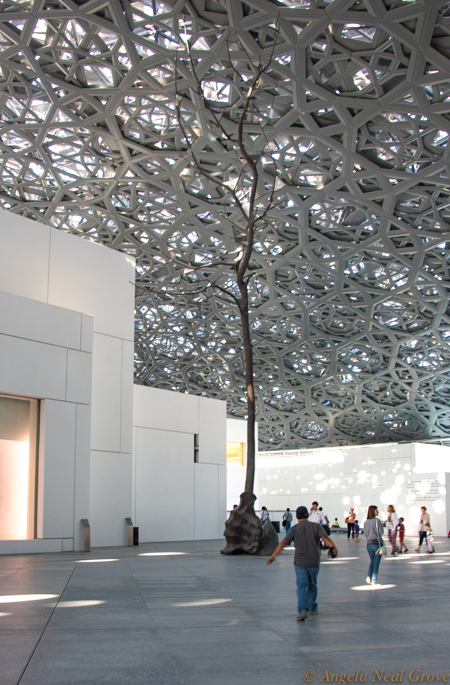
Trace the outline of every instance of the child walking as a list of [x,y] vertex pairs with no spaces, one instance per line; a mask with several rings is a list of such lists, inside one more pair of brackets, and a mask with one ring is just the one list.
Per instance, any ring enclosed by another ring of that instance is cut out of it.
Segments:
[[433,553],[435,552],[434,543],[434,534],[431,528],[429,523],[425,525],[426,530],[427,542],[428,548],[427,553]]
[[354,531],[354,539],[355,543],[357,543],[359,542],[359,538],[360,528],[358,522],[358,520],[355,520]]
[[408,551],[404,542],[405,529],[404,522],[404,518],[400,516],[398,528],[397,529],[399,537],[400,547],[399,554],[403,553],[403,547],[405,548],[404,551],[406,554]]

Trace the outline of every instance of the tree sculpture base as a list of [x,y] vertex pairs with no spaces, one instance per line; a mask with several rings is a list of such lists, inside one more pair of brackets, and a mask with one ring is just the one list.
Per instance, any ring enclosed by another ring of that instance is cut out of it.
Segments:
[[262,527],[261,522],[254,510],[254,504],[256,497],[253,493],[245,492],[240,495],[240,503],[237,509],[231,511],[230,515],[225,524],[224,536],[226,541],[226,545],[221,551],[222,554],[246,554],[265,555],[270,556],[278,544],[278,536],[271,522],[267,519]]
[[278,545],[278,535],[276,531],[269,518],[267,518],[262,526],[259,548],[256,554],[264,556],[270,556]]

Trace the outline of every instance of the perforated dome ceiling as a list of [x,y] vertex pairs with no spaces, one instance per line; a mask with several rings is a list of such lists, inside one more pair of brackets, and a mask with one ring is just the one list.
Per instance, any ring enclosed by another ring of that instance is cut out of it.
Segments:
[[209,95],[233,121],[247,71],[271,50],[278,23],[279,33],[264,86],[254,102],[253,119],[246,124],[246,141],[252,154],[262,155],[261,173],[271,164],[290,172],[292,183],[278,190],[279,205],[257,238],[253,262],[252,318],[260,446],[266,449],[450,437],[449,248],[450,3],[440,0],[279,0],[112,1],[6,0],[1,4],[0,25],[1,168],[0,199],[4,208],[133,255],[137,258],[136,382],[228,400],[229,415],[245,417],[244,375],[238,314],[224,296],[173,292],[165,286],[191,265],[195,279],[209,278],[224,285],[230,277],[225,267],[201,270],[200,265],[220,261],[237,247],[222,208],[214,207],[214,190],[192,170],[174,111],[174,67],[176,56],[189,124],[200,130],[199,152],[209,164],[222,164],[199,99],[189,95],[194,79],[187,66],[185,43],[188,39]]

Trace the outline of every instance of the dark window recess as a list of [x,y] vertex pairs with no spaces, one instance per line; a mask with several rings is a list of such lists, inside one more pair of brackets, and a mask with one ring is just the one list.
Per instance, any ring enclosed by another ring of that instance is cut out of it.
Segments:
[[199,438],[198,434],[194,434],[194,462],[196,463],[198,462],[199,446],[199,442],[198,438]]

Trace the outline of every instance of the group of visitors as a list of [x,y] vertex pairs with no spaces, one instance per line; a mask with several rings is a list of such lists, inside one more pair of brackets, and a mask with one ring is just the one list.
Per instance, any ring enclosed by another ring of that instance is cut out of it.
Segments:
[[[367,540],[367,548],[370,559],[368,574],[365,582],[370,585],[380,585],[378,582],[378,572],[382,556],[387,554],[386,547],[382,538],[383,530],[383,525],[378,516],[378,508],[372,504],[368,509],[367,518],[364,525],[364,534]],[[403,517],[398,517],[392,504],[387,507],[388,517],[384,523],[386,527],[388,539],[391,546],[391,555],[399,554],[409,552],[404,543],[405,528]],[[426,541],[427,553],[434,553],[435,549],[433,543],[434,535],[430,525],[430,518],[425,506],[422,506],[419,527],[419,545],[414,552],[420,552],[422,543]],[[397,536],[397,532],[399,537],[400,549],[396,545]]]
[[[297,524],[292,526],[292,514],[288,507],[283,515],[283,525],[286,529],[286,535],[266,562],[269,567],[284,548],[294,542],[294,566],[296,575],[298,608],[297,621],[303,621],[310,615],[316,614],[318,610],[317,598],[318,590],[317,585],[320,563],[321,546],[328,549],[328,554],[333,558],[337,557],[339,551],[331,538],[328,517],[323,513],[323,509],[314,501],[309,512],[305,506],[299,506],[296,511]],[[383,523],[378,517],[379,513],[377,505],[369,505],[364,527],[364,532],[370,561],[366,581],[369,586],[380,586],[378,575],[381,558],[387,554],[387,547],[383,540],[384,525],[386,527],[392,555],[409,552],[404,543],[405,529],[403,517],[398,517],[392,504],[387,507],[387,518]],[[419,545],[415,551],[420,553],[422,544],[426,543],[428,553],[434,553],[433,534],[430,524],[430,518],[425,506],[422,506],[419,528]],[[358,541],[359,527],[354,508],[351,507],[345,519],[348,527],[347,537]],[[332,528],[340,527],[336,518]],[[400,545],[400,549],[397,545],[397,534]],[[263,507],[267,515],[263,520],[268,517],[267,509]]]

